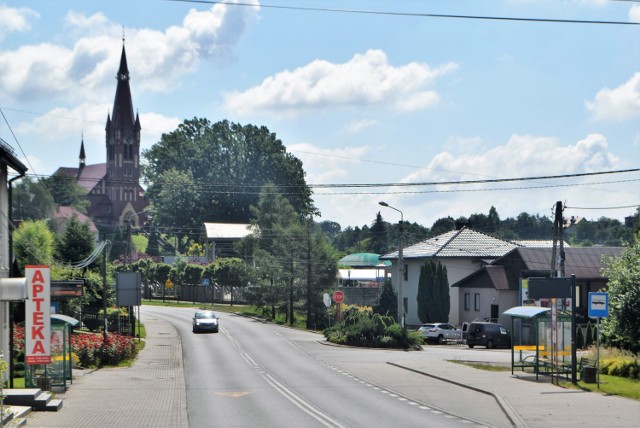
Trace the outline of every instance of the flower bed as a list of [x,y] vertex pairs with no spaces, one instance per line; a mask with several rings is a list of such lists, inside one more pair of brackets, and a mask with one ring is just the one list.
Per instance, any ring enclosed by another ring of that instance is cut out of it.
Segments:
[[[110,365],[116,365],[125,360],[136,357],[137,351],[135,340],[131,337],[113,333],[108,333],[106,341],[104,341],[102,334],[74,332],[71,337],[72,352],[77,356],[79,365],[83,367],[100,367]],[[14,330],[15,353],[24,356],[24,326],[16,326]]]

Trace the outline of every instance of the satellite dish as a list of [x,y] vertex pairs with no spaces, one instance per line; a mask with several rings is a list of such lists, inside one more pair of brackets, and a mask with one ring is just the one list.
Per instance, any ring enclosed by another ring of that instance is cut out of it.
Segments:
[[328,293],[324,293],[323,297],[323,301],[326,307],[329,308],[331,305],[331,299]]

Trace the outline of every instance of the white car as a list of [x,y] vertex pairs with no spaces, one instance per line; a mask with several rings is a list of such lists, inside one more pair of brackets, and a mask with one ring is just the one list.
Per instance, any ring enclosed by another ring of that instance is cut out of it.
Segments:
[[207,331],[217,333],[219,330],[219,320],[215,312],[208,310],[201,311],[197,311],[194,315],[192,322],[192,329],[193,333],[195,333],[203,331]]
[[437,342],[438,344],[442,344],[448,341],[462,341],[462,330],[456,329],[453,325],[446,323],[431,323],[427,324],[423,324],[418,330],[426,341],[431,342]]

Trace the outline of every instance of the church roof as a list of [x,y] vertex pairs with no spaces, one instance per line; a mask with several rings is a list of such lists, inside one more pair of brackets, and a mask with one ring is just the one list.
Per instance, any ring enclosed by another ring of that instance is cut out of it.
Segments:
[[77,184],[84,189],[88,193],[99,184],[99,183],[106,175],[107,167],[106,163],[102,163],[100,164],[86,165],[81,169],[80,174],[77,180]]
[[123,45],[120,64],[117,76],[117,85],[111,120],[108,119],[108,126],[115,128],[139,128],[139,123],[138,118],[134,116],[132,99],[129,82],[129,73],[126,56],[125,48]]
[[[68,167],[61,167],[53,174],[56,176],[67,177],[76,179],[77,185],[84,189],[87,194],[106,176],[106,163],[102,163],[100,164],[86,165],[82,168]],[[81,175],[78,175],[79,171]]]

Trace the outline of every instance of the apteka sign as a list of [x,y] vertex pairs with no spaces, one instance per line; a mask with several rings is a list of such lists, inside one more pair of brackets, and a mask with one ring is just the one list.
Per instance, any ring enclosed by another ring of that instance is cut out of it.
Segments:
[[28,289],[28,297],[25,303],[26,320],[25,337],[25,360],[26,364],[51,364],[50,343],[51,332],[50,311],[50,268],[47,266],[33,266],[29,265],[25,267],[26,280]]

